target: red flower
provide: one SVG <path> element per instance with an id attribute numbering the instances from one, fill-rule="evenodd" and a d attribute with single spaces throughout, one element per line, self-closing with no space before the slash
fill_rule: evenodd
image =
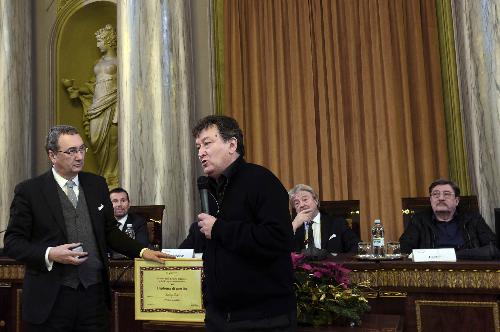
<path id="1" fill-rule="evenodd" d="M 303 262 L 305 257 L 304 254 L 300 254 L 292 253 L 291 256 L 294 270 L 301 270 L 306 272 L 319 279 L 325 278 L 328 279 L 333 279 L 340 285 L 345 288 L 347 288 L 350 282 L 348 277 L 350 270 L 344 267 L 340 264 L 330 261 L 313 261 L 305 263 Z"/>
<path id="2" fill-rule="evenodd" d="M 292 251 L 291 256 L 293 267 L 295 269 L 297 268 L 299 263 L 301 262 L 304 257 L 304 254 L 298 254 L 293 252 Z"/>

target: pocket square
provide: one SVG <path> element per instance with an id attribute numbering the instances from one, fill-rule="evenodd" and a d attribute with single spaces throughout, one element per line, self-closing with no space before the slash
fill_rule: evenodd
<path id="1" fill-rule="evenodd" d="M 103 204 L 102 204 L 98 207 L 98 211 L 100 211 L 104 208 Z"/>
<path id="2" fill-rule="evenodd" d="M 331 239 L 336 237 L 336 234 L 332 234 L 329 238 L 330 241 Z"/>

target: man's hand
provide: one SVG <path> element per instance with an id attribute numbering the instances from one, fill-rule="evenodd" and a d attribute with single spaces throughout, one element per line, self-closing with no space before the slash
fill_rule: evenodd
<path id="1" fill-rule="evenodd" d="M 153 261 L 160 263 L 163 263 L 165 259 L 175 259 L 176 257 L 159 251 L 149 250 L 151 249 L 147 249 L 143 251 L 142 258 L 146 260 Z"/>
<path id="2" fill-rule="evenodd" d="M 63 264 L 79 265 L 85 261 L 86 261 L 88 257 L 88 252 L 72 250 L 72 249 L 79 247 L 81 248 L 81 243 L 71 243 L 65 244 L 59 246 L 53 247 L 49 250 L 48 259 L 52 262 L 57 262 Z"/>
<path id="3" fill-rule="evenodd" d="M 313 210 L 311 209 L 307 209 L 298 213 L 295 218 L 292 222 L 293 230 L 294 232 L 306 222 L 312 219 L 312 214 Z"/>
<path id="4" fill-rule="evenodd" d="M 198 221 L 199 219 L 198 226 L 200 227 L 200 231 L 204 234 L 207 239 L 211 239 L 211 233 L 214 222 L 215 224 L 216 218 L 210 215 L 205 213 L 202 213 L 198 215 Z"/>

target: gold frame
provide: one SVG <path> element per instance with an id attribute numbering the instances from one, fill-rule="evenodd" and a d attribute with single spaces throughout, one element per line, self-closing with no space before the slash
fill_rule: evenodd
<path id="1" fill-rule="evenodd" d="M 21 306 L 22 294 L 23 290 L 21 289 L 17 289 L 16 292 L 16 317 L 15 328 L 16 332 L 21 332 L 22 330 L 22 318 Z"/>
<path id="2" fill-rule="evenodd" d="M 500 332 L 499 309 L 497 302 L 488 302 L 480 301 L 476 302 L 472 301 L 448 301 L 426 300 L 416 300 L 415 302 L 417 329 L 418 332 L 422 332 L 422 320 L 421 316 L 420 307 L 425 305 L 434 306 L 449 307 L 453 306 L 464 307 L 491 307 L 493 311 L 493 315 L 495 330 L 496 332 Z"/>

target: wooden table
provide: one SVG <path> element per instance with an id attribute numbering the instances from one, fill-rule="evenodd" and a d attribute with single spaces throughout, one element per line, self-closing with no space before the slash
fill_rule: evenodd
<path id="1" fill-rule="evenodd" d="M 380 332 L 398 332 L 402 331 L 403 325 L 403 319 L 397 315 L 386 315 L 368 314 L 363 317 L 362 326 L 356 327 L 341 327 L 337 326 L 319 327 L 303 327 L 299 326 L 297 332 Z M 144 322 L 143 327 L 145 331 L 157 331 L 180 332 L 200 332 L 205 330 L 203 325 L 180 324 L 178 323 L 156 322 Z"/>
<path id="2" fill-rule="evenodd" d="M 500 262 L 461 261 L 454 263 L 414 263 L 410 261 L 370 262 L 357 261 L 343 255 L 333 258 L 352 270 L 350 277 L 352 282 L 370 281 L 373 289 L 367 296 L 372 308 L 369 314 L 380 315 L 391 315 L 402 317 L 400 323 L 404 322 L 404 331 L 482 331 L 500 331 L 498 302 L 500 297 Z M 111 317 L 111 330 L 118 332 L 137 332 L 151 330 L 152 324 L 134 320 L 133 270 L 130 261 L 112 261 L 110 272 L 111 283 L 113 288 L 113 299 Z M 20 318 L 22 283 L 25 267 L 7 258 L 0 258 L 0 332 L 8 331 L 13 332 L 24 331 Z M 337 331 L 339 330 L 322 330 L 314 329 L 314 331 Z"/>

